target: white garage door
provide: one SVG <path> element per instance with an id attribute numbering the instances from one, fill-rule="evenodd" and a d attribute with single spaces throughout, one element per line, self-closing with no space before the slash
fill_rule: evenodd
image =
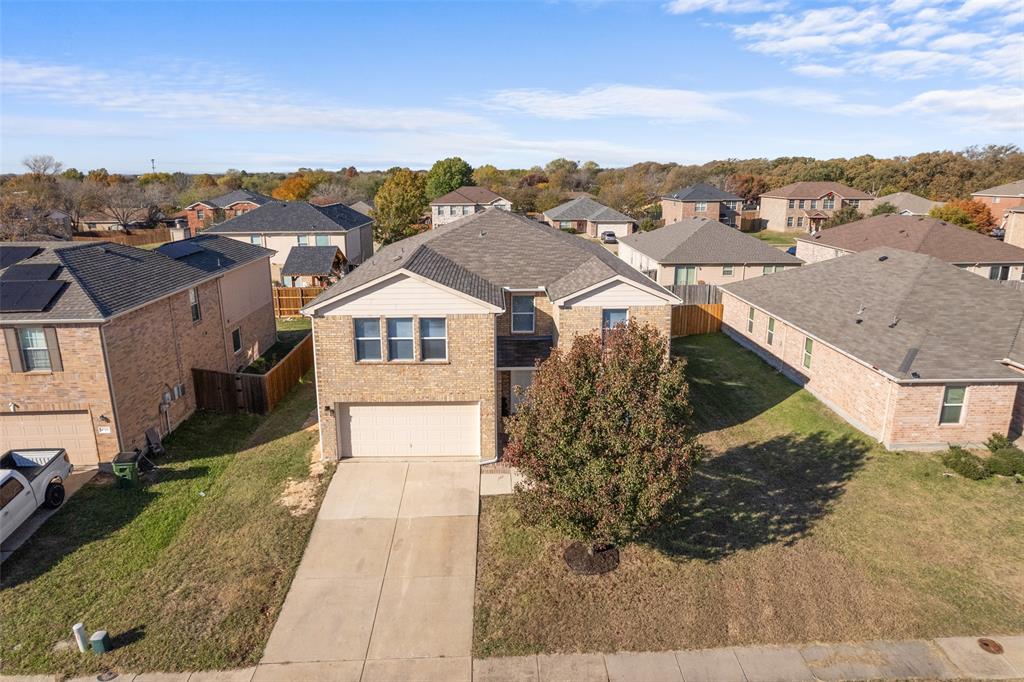
<path id="1" fill-rule="evenodd" d="M 480 416 L 478 403 L 413 403 L 409 404 L 340 404 L 336 406 L 341 453 L 343 457 L 480 457 Z"/>
<path id="2" fill-rule="evenodd" d="M 92 466 L 98 463 L 97 446 L 90 417 L 87 412 L 65 412 L 63 413 L 9 413 L 0 415 L 0 452 L 15 448 L 47 448 L 60 447 L 66 449 L 72 463 L 81 466 Z"/>

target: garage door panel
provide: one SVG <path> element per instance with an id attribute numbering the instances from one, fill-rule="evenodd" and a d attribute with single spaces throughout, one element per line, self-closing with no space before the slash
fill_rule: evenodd
<path id="1" fill-rule="evenodd" d="M 68 412 L 64 413 L 17 413 L 0 415 L 0 452 L 15 448 L 47 448 L 60 447 L 65 449 L 72 463 L 79 466 L 92 466 L 98 464 L 98 455 L 96 441 L 90 416 L 87 412 Z"/>
<path id="2" fill-rule="evenodd" d="M 479 457 L 480 443 L 479 433 L 480 423 L 478 403 L 418 403 L 414 404 L 340 404 L 336 406 L 341 454 L 345 457 Z"/>

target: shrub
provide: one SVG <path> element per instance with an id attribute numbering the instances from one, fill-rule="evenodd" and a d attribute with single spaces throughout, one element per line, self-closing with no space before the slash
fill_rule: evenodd
<path id="1" fill-rule="evenodd" d="M 958 446 L 953 445 L 942 456 L 942 461 L 945 466 L 964 477 L 971 480 L 980 480 L 989 476 L 990 472 L 983 460 L 979 457 Z"/>
<path id="2" fill-rule="evenodd" d="M 1015 474 L 1024 474 L 1024 451 L 1012 446 L 996 450 L 985 464 L 991 473 L 1007 476 L 1012 476 Z"/>
<path id="3" fill-rule="evenodd" d="M 988 450 L 993 453 L 1006 448 L 1010 448 L 1014 447 L 1012 441 L 1006 436 L 994 432 L 985 442 L 985 445 Z"/>

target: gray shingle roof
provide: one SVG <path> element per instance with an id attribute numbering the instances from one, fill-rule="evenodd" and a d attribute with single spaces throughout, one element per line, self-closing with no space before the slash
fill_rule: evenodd
<path id="1" fill-rule="evenodd" d="M 1024 345 L 1017 341 L 1024 319 L 1024 293 L 960 269 L 932 257 L 891 248 L 879 248 L 725 286 L 724 290 L 899 380 L 947 382 L 951 381 L 1024 380 L 1024 374 L 1015 372 L 1000 361 L 1009 358 L 1024 363 Z"/>
<path id="2" fill-rule="evenodd" d="M 267 203 L 273 200 L 272 198 L 262 194 L 243 189 L 238 189 L 217 197 L 195 202 L 190 205 L 203 204 L 222 208 L 226 208 L 234 203 L 241 202 L 250 202 L 260 205 Z"/>
<path id="3" fill-rule="evenodd" d="M 1000 241 L 973 231 L 930 217 L 888 214 L 868 218 L 820 231 L 812 236 L 800 236 L 796 240 L 836 248 L 852 252 L 857 252 L 882 246 L 892 247 L 933 256 L 949 263 L 970 265 L 979 264 L 1013 264 L 1024 263 L 1024 249 Z"/>
<path id="4" fill-rule="evenodd" d="M 315 206 L 306 202 L 286 202 L 273 200 L 261 206 L 205 230 L 203 234 L 274 233 L 337 233 L 346 231 L 373 222 L 370 218 L 340 203 L 326 206 Z"/>
<path id="5" fill-rule="evenodd" d="M 340 250 L 337 246 L 292 246 L 280 273 L 286 276 L 311 276 L 315 275 L 326 276 L 334 273 L 334 264 Z"/>
<path id="6" fill-rule="evenodd" d="M 589 196 L 580 196 L 543 213 L 546 217 L 553 220 L 586 220 L 596 222 L 635 222 L 632 218 L 606 206 Z"/>
<path id="7" fill-rule="evenodd" d="M 799 265 L 802 261 L 762 241 L 716 221 L 703 218 L 690 218 L 647 232 L 642 232 L 620 238 L 620 242 L 629 246 L 660 263 L 669 264 L 768 264 Z"/>
<path id="8" fill-rule="evenodd" d="M 406 269 L 500 308 L 504 307 L 503 287 L 522 289 L 544 287 L 552 299 L 559 299 L 618 275 L 667 296 L 671 294 L 599 245 L 522 216 L 498 209 L 488 209 L 388 245 L 318 297 L 311 306 L 401 269 Z"/>
<path id="9" fill-rule="evenodd" d="M 158 299 L 255 260 L 268 257 L 274 252 L 239 240 L 204 234 L 187 241 L 203 247 L 200 251 L 176 260 L 158 250 L 148 250 L 106 242 L 40 242 L 31 244 L 41 249 L 37 254 L 21 263 L 54 263 L 62 266 L 54 278 L 68 283 L 45 311 L 33 313 L 12 313 L 0 315 L 0 321 L 100 321 L 141 305 Z"/>
<path id="10" fill-rule="evenodd" d="M 991 196 L 1024 197 L 1024 180 L 1018 180 L 1006 184 L 977 191 L 972 193 L 972 195 Z"/>
<path id="11" fill-rule="evenodd" d="M 705 183 L 697 183 L 677 190 L 665 196 L 664 198 L 673 200 L 689 202 L 698 201 L 742 201 L 742 198 L 736 195 Z"/>
<path id="12" fill-rule="evenodd" d="M 866 192 L 849 187 L 837 182 L 829 181 L 804 181 L 790 184 L 764 193 L 759 196 L 772 198 L 817 199 L 831 193 L 846 199 L 872 199 L 872 195 Z"/>
<path id="13" fill-rule="evenodd" d="M 886 202 L 891 204 L 901 211 L 907 211 L 913 214 L 920 215 L 927 215 L 933 207 L 944 205 L 944 202 L 933 201 L 908 192 L 897 192 L 876 198 L 876 206 Z"/>

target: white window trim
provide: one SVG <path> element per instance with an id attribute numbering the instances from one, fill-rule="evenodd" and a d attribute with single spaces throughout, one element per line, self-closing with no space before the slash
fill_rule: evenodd
<path id="1" fill-rule="evenodd" d="M 193 287 L 188 290 L 190 313 L 193 324 L 199 324 L 202 320 L 202 315 L 201 304 L 199 298 L 198 287 Z"/>
<path id="2" fill-rule="evenodd" d="M 730 277 L 734 276 L 734 265 L 722 265 L 722 275 L 726 277 Z"/>
<path id="3" fill-rule="evenodd" d="M 353 347 L 355 363 L 379 363 L 383 361 L 384 357 L 383 336 L 379 317 L 354 317 L 352 321 L 353 323 Z M 369 341 L 374 339 L 378 345 L 378 358 L 359 358 L 359 341 Z M 358 336 L 358 326 L 356 323 L 362 320 L 376 320 L 377 324 L 377 337 L 364 337 Z"/>
<path id="4" fill-rule="evenodd" d="M 416 361 L 416 342 L 415 344 L 417 318 L 414 316 L 394 316 L 390 317 L 385 317 L 385 327 L 387 338 L 387 362 L 392 363 L 407 363 Z M 409 340 L 411 343 L 412 356 L 408 358 L 391 358 L 391 340 L 402 341 Z M 399 336 L 392 336 L 390 332 L 390 327 L 389 323 L 393 320 L 409 320 L 411 333 L 411 337 Z"/>
<path id="5" fill-rule="evenodd" d="M 753 334 L 753 332 L 755 321 L 755 310 L 753 306 L 748 306 L 747 325 L 746 324 L 748 334 Z"/>
<path id="6" fill-rule="evenodd" d="M 769 316 L 768 321 L 766 327 L 766 335 L 765 337 L 766 345 L 770 346 L 774 345 L 775 332 L 775 328 L 776 318 Z"/>
<path id="7" fill-rule="evenodd" d="M 801 363 L 805 369 L 811 369 L 813 362 L 813 353 L 814 347 L 813 340 L 810 336 L 805 336 L 802 352 Z M 810 349 L 808 349 L 808 344 L 810 344 Z"/>
<path id="8" fill-rule="evenodd" d="M 535 332 L 536 328 L 536 303 L 534 295 L 512 294 L 510 304 L 510 330 L 512 334 L 531 334 Z M 515 312 L 515 298 L 525 298 L 531 300 L 531 313 L 519 312 Z M 530 330 L 516 330 L 515 325 L 516 316 L 524 316 L 528 314 L 531 321 Z"/>
<path id="9" fill-rule="evenodd" d="M 938 425 L 942 427 L 959 426 L 963 424 L 966 415 L 968 399 L 969 386 L 964 384 L 951 384 L 943 386 L 943 392 L 940 399 L 938 418 Z M 951 388 L 960 388 L 961 386 L 964 390 L 963 401 L 959 404 L 960 410 L 958 420 L 954 422 L 944 422 L 942 419 L 942 413 L 947 406 L 954 406 L 954 403 L 946 403 L 946 397 L 947 391 Z"/>
<path id="10" fill-rule="evenodd" d="M 233 351 L 236 355 L 242 351 L 243 347 L 242 336 L 241 332 L 240 327 L 236 327 L 232 332 L 232 339 Z M 234 348 L 236 333 L 238 340 L 238 347 Z"/>
<path id="11" fill-rule="evenodd" d="M 420 334 L 420 361 L 427 363 L 445 363 L 449 361 L 448 331 L 447 316 L 428 316 L 430 315 L 416 318 L 416 324 L 419 328 Z M 423 336 L 421 321 L 425 319 L 439 319 L 443 321 L 445 333 L 443 338 L 445 343 L 444 346 L 444 358 L 431 358 L 427 359 L 423 357 L 423 340 L 436 340 L 443 337 L 433 337 Z"/>
<path id="12" fill-rule="evenodd" d="M 46 333 L 44 327 L 18 327 L 16 330 L 16 338 L 23 368 L 25 373 L 38 372 L 53 372 L 53 367 L 50 358 L 50 350 L 47 344 L 46 337 Z M 26 346 L 23 337 L 23 332 L 38 330 L 42 342 L 42 346 Z M 28 351 L 41 352 L 45 353 L 45 367 L 30 367 Z"/>
<path id="13" fill-rule="evenodd" d="M 625 323 L 628 324 L 630 317 L 630 312 L 628 307 L 626 308 L 601 308 L 601 326 L 602 332 L 614 330 L 614 327 L 605 327 L 605 311 L 624 311 L 626 316 Z"/>

